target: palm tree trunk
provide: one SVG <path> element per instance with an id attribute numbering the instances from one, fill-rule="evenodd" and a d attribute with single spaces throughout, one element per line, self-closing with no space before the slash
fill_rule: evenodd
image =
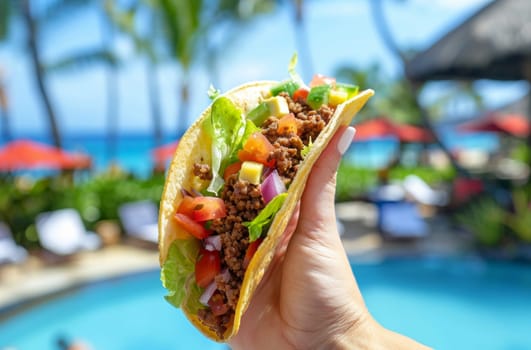
<path id="1" fill-rule="evenodd" d="M 8 107 L 4 107 L 0 108 L 0 117 L 2 132 L 2 139 L 6 142 L 8 142 L 12 140 L 12 135 L 10 125 L 10 119 L 9 112 L 7 108 Z"/>
<path id="2" fill-rule="evenodd" d="M 314 72 L 313 63 L 308 37 L 306 30 L 304 18 L 304 0 L 293 0 L 294 12 L 294 19 L 293 23 L 294 27 L 296 44 L 300 53 L 302 70 L 304 73 L 304 78 L 307 82 L 311 78 Z"/>
<path id="3" fill-rule="evenodd" d="M 1 74 L 0 77 L 0 123 L 2 131 L 2 138 L 6 143 L 12 140 L 11 128 L 10 123 L 9 107 L 7 93 L 5 85 L 2 80 Z"/>
<path id="4" fill-rule="evenodd" d="M 148 89 L 149 100 L 151 116 L 152 119 L 155 145 L 156 148 L 161 145 L 163 141 L 162 126 L 162 120 L 161 115 L 159 86 L 157 79 L 157 71 L 154 62 L 149 58 L 146 67 L 146 73 Z"/>
<path id="5" fill-rule="evenodd" d="M 382 0 L 369 0 L 371 8 L 371 12 L 379 34 L 388 50 L 401 62 L 404 71 L 404 75 L 414 95 L 415 102 L 420 112 L 421 121 L 426 129 L 430 130 L 434 137 L 435 142 L 447 156 L 453 166 L 460 175 L 469 177 L 469 173 L 458 164 L 457 161 L 438 135 L 430 118 L 427 110 L 423 108 L 419 101 L 419 93 L 420 87 L 412 81 L 406 74 L 405 69 L 407 59 L 396 43 L 390 31 L 385 17 L 383 13 Z"/>
<path id="6" fill-rule="evenodd" d="M 105 70 L 106 102 L 107 139 L 106 148 L 106 155 L 108 163 L 111 164 L 117 159 L 117 137 L 119 110 L 119 88 L 117 76 L 117 65 L 113 57 L 107 64 Z M 113 52 L 114 32 L 114 28 L 110 22 L 105 9 L 105 2 L 102 0 L 101 11 L 100 24 L 102 36 L 102 44 L 104 49 L 108 52 Z"/>
<path id="7" fill-rule="evenodd" d="M 186 123 L 188 119 L 189 109 L 189 93 L 190 89 L 189 82 L 189 73 L 188 69 L 184 68 L 180 86 L 179 90 L 180 100 L 180 104 L 177 117 L 177 127 L 176 125 L 177 133 L 177 137 L 180 137 L 186 127 Z"/>
<path id="8" fill-rule="evenodd" d="M 52 105 L 50 97 L 44 80 L 44 72 L 37 42 L 38 41 L 36 24 L 31 12 L 30 4 L 30 0 L 22 0 L 22 12 L 27 32 L 27 41 L 30 51 L 30 55 L 39 93 L 41 97 L 42 102 L 44 105 L 51 131 L 52 139 L 56 147 L 61 147 L 62 145 L 61 139 L 57 123 L 56 115 Z"/>

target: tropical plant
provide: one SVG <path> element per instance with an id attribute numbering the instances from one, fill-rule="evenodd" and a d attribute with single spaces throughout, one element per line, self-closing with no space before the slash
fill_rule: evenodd
<path id="1" fill-rule="evenodd" d="M 503 224 L 505 219 L 505 210 L 497 203 L 493 199 L 488 197 L 484 197 L 473 201 L 456 216 L 457 221 L 472 233 L 479 243 L 486 246 L 498 246 L 504 237 L 505 228 Z"/>
<path id="2" fill-rule="evenodd" d="M 517 236 L 520 239 L 525 242 L 531 243 L 531 194 L 524 188 L 514 189 L 512 195 L 514 212 L 509 212 L 505 218 L 505 222 Z"/>
<path id="3" fill-rule="evenodd" d="M 422 123 L 432 134 L 436 143 L 447 156 L 453 166 L 458 172 L 467 176 L 468 172 L 463 169 L 457 162 L 454 156 L 442 141 L 434 127 L 433 122 L 430 118 L 427 111 L 421 104 L 419 100 L 419 96 L 422 89 L 423 85 L 409 80 L 405 72 L 405 68 L 412 52 L 410 51 L 403 50 L 398 46 L 385 17 L 382 2 L 384 0 L 370 0 L 369 2 L 374 23 L 380 36 L 386 47 L 396 58 L 401 64 L 404 71 L 404 75 L 406 84 L 412 93 L 413 99 L 412 101 L 420 113 L 419 116 Z"/>

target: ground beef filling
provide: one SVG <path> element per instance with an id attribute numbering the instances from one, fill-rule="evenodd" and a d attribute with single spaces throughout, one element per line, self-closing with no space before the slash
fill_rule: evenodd
<path id="1" fill-rule="evenodd" d="M 228 270 L 230 274 L 222 274 L 216 277 L 217 288 L 216 298 L 222 298 L 227 307 L 223 309 L 224 313 L 215 315 L 210 309 L 199 310 L 198 317 L 221 337 L 226 330 L 228 325 L 232 322 L 245 272 L 243 262 L 249 243 L 249 236 L 247 228 L 243 226 L 243 222 L 252 221 L 265 206 L 259 187 L 246 181 L 239 180 L 237 174 L 233 174 L 228 180 L 224 187 L 221 197 L 225 202 L 227 213 L 226 217 L 212 221 L 210 228 L 221 236 L 222 247 L 221 254 L 222 270 Z M 310 140 L 314 141 L 333 115 L 334 110 L 327 106 L 323 106 L 317 111 L 312 110 L 304 101 L 293 101 L 287 93 L 280 94 L 287 100 L 290 111 L 300 120 L 299 134 L 278 133 L 278 117 L 269 117 L 261 127 L 263 133 L 275 148 L 269 158 L 275 160 L 276 170 L 288 186 L 295 176 L 302 159 L 301 152 L 305 145 L 309 144 Z M 193 173 L 203 179 L 206 173 L 210 174 L 210 168 L 205 168 L 203 164 L 195 164 Z"/>
<path id="2" fill-rule="evenodd" d="M 212 173 L 209 165 L 201 163 L 195 163 L 194 166 L 193 170 L 193 174 L 198 177 L 202 180 L 212 180 Z"/>

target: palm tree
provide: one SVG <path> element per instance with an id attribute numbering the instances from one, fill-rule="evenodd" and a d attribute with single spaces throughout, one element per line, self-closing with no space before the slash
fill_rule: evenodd
<path id="1" fill-rule="evenodd" d="M 30 55 L 34 76 L 35 77 L 39 94 L 45 109 L 46 114 L 50 128 L 51 136 L 56 147 L 61 147 L 62 143 L 57 121 L 56 115 L 45 80 L 45 72 L 42 61 L 39 45 L 39 38 L 36 18 L 31 7 L 30 0 L 20 0 L 21 11 L 27 33 L 27 44 L 29 48 Z"/>
<path id="2" fill-rule="evenodd" d="M 305 24 L 305 16 L 304 14 L 305 4 L 304 0 L 291 0 L 290 2 L 293 7 L 294 12 L 293 21 L 296 42 L 298 47 L 299 55 L 301 58 L 302 71 L 306 80 L 309 80 L 314 73 L 313 62 L 311 54 L 311 50 Z"/>
<path id="3" fill-rule="evenodd" d="M 10 122 L 9 108 L 7 91 L 7 87 L 4 81 L 3 73 L 0 66 L 0 123 L 2 131 L 2 138 L 6 141 L 10 141 L 12 138 Z M 5 0 L 0 2 L 0 43 L 7 40 L 9 37 L 10 21 L 11 23 L 12 1 Z"/>
<path id="4" fill-rule="evenodd" d="M 137 52 L 145 57 L 145 73 L 147 84 L 147 89 L 151 120 L 152 120 L 154 141 L 155 146 L 159 146 L 163 143 L 162 120 L 160 101 L 159 86 L 157 76 L 158 71 L 157 66 L 159 62 L 152 39 L 158 36 L 155 15 L 154 11 L 142 1 L 136 1 L 123 8 L 112 0 L 106 0 L 105 6 L 107 13 L 115 28 L 131 40 Z M 136 18 L 144 16 L 146 21 L 145 25 L 148 29 L 143 32 L 137 27 Z"/>
<path id="5" fill-rule="evenodd" d="M 408 56 L 397 44 L 390 30 L 386 19 L 383 12 L 382 0 L 368 0 L 371 7 L 371 13 L 375 24 L 379 34 L 388 50 L 401 62 L 404 70 L 404 75 L 406 78 L 406 82 L 413 94 L 414 99 L 413 101 L 420 113 L 421 120 L 424 126 L 432 132 L 435 141 L 444 153 L 447 155 L 457 172 L 468 177 L 468 174 L 457 162 L 453 155 L 442 141 L 435 129 L 426 109 L 419 103 L 419 96 L 422 86 L 410 80 L 405 73 L 405 67 L 408 60 Z"/>
<path id="6" fill-rule="evenodd" d="M 118 65 L 115 58 L 105 62 L 106 70 L 106 104 L 107 112 L 106 110 L 107 130 L 107 158 L 111 163 L 115 161 L 117 154 L 117 137 L 118 129 L 119 107 Z M 100 10 L 100 24 L 102 39 L 102 50 L 109 53 L 113 53 L 114 35 L 114 25 L 109 16 L 105 0 L 101 0 L 99 8 Z"/>
<path id="7" fill-rule="evenodd" d="M 7 89 L 6 85 L 3 80 L 2 71 L 0 71 L 0 121 L 2 132 L 2 137 L 6 142 L 12 140 L 12 137 L 10 123 L 9 106 L 8 102 Z"/>

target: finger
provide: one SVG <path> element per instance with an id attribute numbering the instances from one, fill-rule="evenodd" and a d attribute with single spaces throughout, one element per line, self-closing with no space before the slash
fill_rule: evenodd
<path id="1" fill-rule="evenodd" d="M 284 232 L 280 242 L 277 248 L 276 257 L 280 257 L 284 256 L 290 241 L 295 231 L 298 224 L 300 209 L 300 200 L 296 206 L 294 211 L 292 215 Z"/>
<path id="2" fill-rule="evenodd" d="M 316 218 L 327 217 L 335 217 L 334 212 L 334 208 L 336 177 L 337 169 L 342 156 L 351 144 L 355 131 L 354 127 L 342 127 L 334 136 L 315 164 L 312 170 L 302 197 L 301 212 L 301 222 L 314 222 Z"/>

